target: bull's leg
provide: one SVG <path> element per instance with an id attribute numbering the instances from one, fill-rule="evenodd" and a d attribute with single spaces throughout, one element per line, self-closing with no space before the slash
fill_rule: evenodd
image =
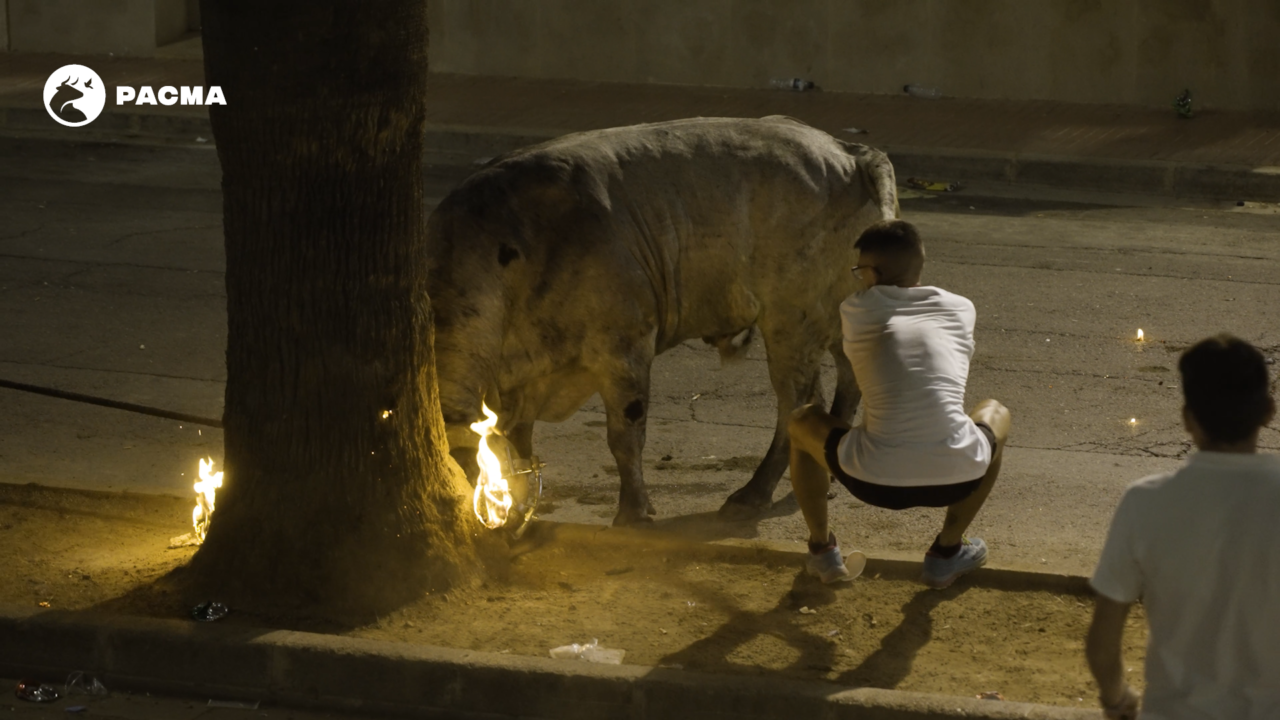
<path id="1" fill-rule="evenodd" d="M 719 518 L 726 520 L 743 520 L 757 517 L 771 506 L 774 491 L 789 462 L 790 446 L 788 427 L 790 416 L 799 406 L 806 403 L 819 389 L 819 361 L 820 350 L 808 347 L 811 343 L 805 341 L 802 332 L 784 332 L 772 333 L 762 326 L 769 357 L 768 363 L 771 381 L 777 396 L 777 421 L 774 438 L 765 456 L 747 484 L 730 495 L 719 511 Z"/>
<path id="2" fill-rule="evenodd" d="M 531 458 L 533 454 L 532 445 L 532 439 L 534 426 L 533 422 L 516 423 L 506 434 L 508 439 L 516 451 L 519 457 L 525 459 Z"/>
<path id="3" fill-rule="evenodd" d="M 861 399 L 861 393 L 848 358 L 844 353 L 842 344 L 838 342 L 829 347 L 829 351 L 834 361 L 837 373 L 835 394 L 830 410 L 830 414 L 846 423 L 850 423 L 856 411 Z"/>
<path id="4" fill-rule="evenodd" d="M 642 455 L 646 437 L 647 417 L 649 409 L 649 367 L 653 357 L 651 353 L 646 356 L 632 359 L 626 366 L 603 381 L 601 395 L 606 411 L 608 444 L 617 464 L 621 482 L 618 511 L 612 523 L 617 526 L 650 522 L 655 510 L 649 500 L 643 477 Z"/>

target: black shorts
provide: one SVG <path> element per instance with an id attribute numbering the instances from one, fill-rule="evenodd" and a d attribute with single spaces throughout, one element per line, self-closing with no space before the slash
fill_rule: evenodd
<path id="1" fill-rule="evenodd" d="M 869 505 L 894 510 L 916 507 L 946 507 L 964 500 L 979 488 L 982 478 L 952 484 L 904 487 L 890 486 L 868 482 L 849 476 L 840 465 L 837 451 L 840 441 L 848 432 L 848 428 L 836 428 L 831 431 L 824 445 L 824 454 L 827 465 L 833 477 L 840 481 L 855 497 Z M 989 443 L 993 458 L 996 450 L 996 442 L 993 430 L 985 423 L 977 422 L 977 427 Z"/>

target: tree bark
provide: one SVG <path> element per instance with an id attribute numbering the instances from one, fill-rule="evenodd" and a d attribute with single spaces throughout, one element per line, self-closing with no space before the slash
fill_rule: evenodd
<path id="1" fill-rule="evenodd" d="M 427 72 L 427 22 L 425 1 L 206 0 L 201 3 L 207 84 L 221 86 L 227 105 L 209 108 L 223 176 L 228 335 L 224 429 L 226 477 L 207 536 L 189 571 L 237 602 L 262 606 L 328 608 L 359 613 L 382 612 L 433 588 L 444 588 L 466 578 L 475 563 L 479 527 L 466 504 L 466 485 L 449 458 L 436 386 L 429 299 L 426 294 L 425 217 L 421 161 Z"/>

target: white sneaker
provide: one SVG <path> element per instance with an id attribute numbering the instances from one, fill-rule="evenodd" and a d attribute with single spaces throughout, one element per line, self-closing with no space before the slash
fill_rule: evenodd
<path id="1" fill-rule="evenodd" d="M 987 546 L 981 538 L 962 538 L 960 550 L 952 558 L 944 558 L 930 552 L 925 555 L 921 580 L 926 585 L 935 589 L 943 589 L 950 586 L 957 578 L 984 565 L 987 559 Z"/>
<path id="2" fill-rule="evenodd" d="M 842 556 L 839 546 L 837 544 L 819 553 L 809 553 L 806 562 L 806 570 L 808 574 L 818 577 L 824 584 L 832 584 L 852 581 L 860 575 L 865 566 L 866 559 L 863 553 L 855 551 L 846 558 Z"/>

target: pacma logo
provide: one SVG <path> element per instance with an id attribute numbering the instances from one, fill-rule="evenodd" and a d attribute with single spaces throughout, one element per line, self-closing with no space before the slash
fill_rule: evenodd
<path id="1" fill-rule="evenodd" d="M 171 106 L 176 104 L 187 105 L 227 105 L 220 86 L 211 86 L 205 96 L 205 88 L 198 86 L 193 87 L 183 86 L 179 87 L 165 86 L 156 91 L 150 86 L 143 86 L 136 88 L 129 86 L 116 86 L 116 105 L 122 105 L 132 102 L 136 105 L 162 105 Z"/>
<path id="2" fill-rule="evenodd" d="M 43 96 L 46 109 L 53 120 L 68 127 L 81 127 L 90 123 L 100 115 L 107 101 L 107 89 L 100 76 L 90 68 L 80 65 L 67 65 L 55 71 L 46 81 Z M 203 106 L 228 104 L 220 86 L 202 87 L 187 87 L 162 86 L 158 91 L 149 86 L 134 87 L 121 85 L 116 87 L 116 105 L 192 105 Z"/>
<path id="3" fill-rule="evenodd" d="M 106 98 L 106 90 L 100 77 L 90 68 L 78 64 L 64 66 L 53 73 L 46 82 L 43 95 L 45 107 L 50 115 L 56 122 L 69 127 L 81 127 L 95 120 L 102 111 Z"/>

